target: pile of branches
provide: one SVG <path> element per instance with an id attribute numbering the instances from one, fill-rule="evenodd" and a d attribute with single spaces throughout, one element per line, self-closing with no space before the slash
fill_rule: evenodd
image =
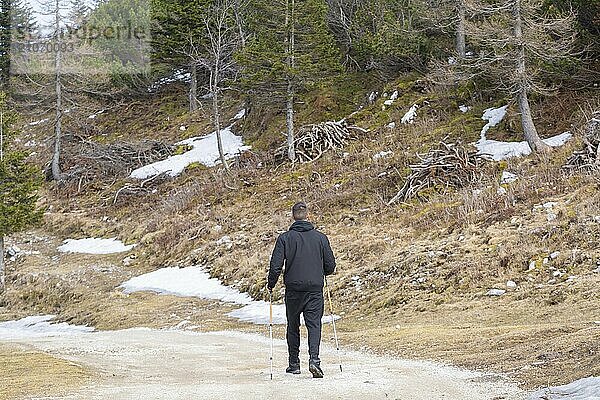
<path id="1" fill-rule="evenodd" d="M 564 169 L 589 171 L 600 170 L 600 112 L 596 112 L 585 128 L 584 136 L 583 140 L 584 144 L 583 149 L 573 152 L 573 154 L 567 161 L 564 167 Z"/>
<path id="2" fill-rule="evenodd" d="M 449 143 L 440 142 L 439 146 L 425 154 L 416 154 L 420 162 L 410 166 L 411 171 L 399 192 L 389 201 L 388 206 L 398 202 L 404 202 L 419 196 L 422 191 L 433 188 L 437 191 L 442 192 L 450 188 L 456 189 L 464 187 L 481 179 L 483 174 L 482 167 L 486 160 L 475 152 L 467 149 L 459 143 Z"/>
<path id="3" fill-rule="evenodd" d="M 296 156 L 298 161 L 303 163 L 312 162 L 318 159 L 329 150 L 342 150 L 347 143 L 354 138 L 353 132 L 367 132 L 363 129 L 355 126 L 348 126 L 345 121 L 335 122 L 330 121 L 317 124 L 311 124 L 303 126 L 299 129 L 294 141 L 294 145 Z M 277 155 L 283 158 L 287 153 L 287 145 L 280 147 L 277 151 Z"/>
<path id="4" fill-rule="evenodd" d="M 68 182 L 78 181 L 80 186 L 91 181 L 108 177 L 112 179 L 127 177 L 133 169 L 164 159 L 173 154 L 175 147 L 156 141 L 144 141 L 137 143 L 117 142 L 108 144 L 104 144 L 80 138 L 77 142 L 65 147 L 62 157 L 65 168 L 64 180 Z"/>

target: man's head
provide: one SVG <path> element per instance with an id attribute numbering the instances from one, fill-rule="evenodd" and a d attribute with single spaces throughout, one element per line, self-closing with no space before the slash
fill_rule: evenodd
<path id="1" fill-rule="evenodd" d="M 306 203 L 302 202 L 297 202 L 292 208 L 292 214 L 295 221 L 299 221 L 306 220 L 308 215 L 308 211 Z"/>

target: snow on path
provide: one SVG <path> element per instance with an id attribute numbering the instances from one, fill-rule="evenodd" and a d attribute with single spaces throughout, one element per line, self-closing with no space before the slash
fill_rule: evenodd
<path id="1" fill-rule="evenodd" d="M 94 238 L 88 238 L 84 239 L 66 239 L 63 244 L 57 248 L 59 252 L 70 253 L 75 253 L 94 254 L 99 255 L 119 253 L 128 251 L 134 248 L 137 244 L 127 245 L 115 238 L 108 239 Z"/>
<path id="2" fill-rule="evenodd" d="M 534 393 L 529 400 L 600 400 L 600 377 L 591 377 L 582 379 L 566 385 L 542 389 Z"/>
<path id="3" fill-rule="evenodd" d="M 174 155 L 166 159 L 144 166 L 133 171 L 129 177 L 139 179 L 146 179 L 162 173 L 167 173 L 170 177 L 175 177 L 181 174 L 190 164 L 198 162 L 208 167 L 216 166 L 219 162 L 219 153 L 217 144 L 216 131 L 208 135 L 200 137 L 193 137 L 177 143 L 175 145 L 191 145 L 192 149 L 182 154 Z M 251 146 L 244 146 L 242 137 L 234 134 L 231 129 L 233 124 L 220 131 L 225 158 L 230 159 L 245 151 L 251 149 Z M 240 111 L 239 115 L 243 116 Z"/>
<path id="4" fill-rule="evenodd" d="M 20 320 L 3 322 L 0 323 L 0 340 L 10 340 L 30 338 L 41 337 L 47 337 L 79 334 L 93 332 L 94 328 L 83 326 L 76 326 L 65 323 L 54 323 L 50 321 L 56 316 L 52 315 L 46 315 L 44 316 L 33 316 L 24 318 Z"/>
<path id="5" fill-rule="evenodd" d="M 223 285 L 219 279 L 213 278 L 201 267 L 189 267 L 185 268 L 169 267 L 160 269 L 150 273 L 135 277 L 125 282 L 121 286 L 126 293 L 144 291 L 152 291 L 158 293 L 186 297 L 196 297 L 204 299 L 215 300 L 237 304 L 245 306 L 231 312 L 227 315 L 245 322 L 264 325 L 269 324 L 269 303 L 265 301 L 255 301 L 248 295 L 228 286 Z M 273 304 L 273 324 L 286 324 L 285 304 Z M 331 323 L 331 316 L 323 316 L 323 323 Z M 341 317 L 335 315 L 336 320 Z"/>
<path id="6" fill-rule="evenodd" d="M 339 371 L 337 354 L 331 345 L 322 345 L 321 356 L 325 379 L 312 379 L 306 365 L 306 339 L 302 338 L 302 375 L 292 376 L 284 372 L 287 362 L 287 348 L 284 340 L 274 340 L 274 376 L 271 382 L 269 371 L 269 339 L 263 336 L 232 332 L 200 333 L 144 329 L 133 329 L 120 331 L 100 332 L 74 337 L 43 338 L 15 341 L 98 371 L 99 375 L 77 391 L 61 397 L 44 397 L 45 400 L 76 400 L 199 399 L 262 400 L 297 399 L 382 399 L 425 400 L 437 399 L 454 400 L 523 400 L 526 396 L 515 385 L 508 383 L 498 376 L 472 372 L 428 362 L 401 360 L 350 351 L 342 351 L 343 372 Z"/>

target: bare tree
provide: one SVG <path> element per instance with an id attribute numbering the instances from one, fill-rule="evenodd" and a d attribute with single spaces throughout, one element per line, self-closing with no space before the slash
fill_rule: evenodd
<path id="1" fill-rule="evenodd" d="M 225 169 L 229 169 L 224 153 L 221 135 L 221 112 L 219 103 L 224 81 L 229 78 L 235 77 L 236 67 L 233 57 L 241 42 L 240 31 L 237 18 L 239 0 L 217 0 L 209 10 L 204 22 L 207 36 L 209 40 L 205 55 L 199 59 L 200 64 L 210 71 L 209 89 L 212 99 L 212 106 L 213 122 L 216 134 L 220 160 Z"/>
<path id="2" fill-rule="evenodd" d="M 55 134 L 54 151 L 51 166 L 53 180 L 60 181 L 61 179 L 60 159 L 62 130 L 62 118 L 63 112 L 62 105 L 63 101 L 62 92 L 62 51 L 61 47 L 62 43 L 61 36 L 61 24 L 62 20 L 61 11 L 61 0 L 54 0 L 54 9 L 53 9 L 55 20 L 54 46 L 55 56 L 55 93 L 56 97 L 55 118 Z"/>
<path id="3" fill-rule="evenodd" d="M 534 152 L 544 152 L 551 148 L 541 140 L 534 123 L 529 101 L 529 93 L 549 94 L 555 89 L 543 86 L 541 77 L 545 74 L 549 65 L 555 65 L 573 56 L 573 45 L 575 37 L 573 26 L 574 17 L 572 13 L 558 17 L 545 15 L 542 6 L 542 0 L 506 0 L 492 5 L 477 5 L 477 10 L 483 17 L 483 22 L 469 25 L 472 39 L 478 44 L 479 51 L 477 56 L 466 61 L 470 75 L 480 75 L 496 80 L 499 88 L 514 97 L 518 104 L 525 139 Z"/>
<path id="4" fill-rule="evenodd" d="M 291 72 L 295 67 L 295 0 L 286 0 L 286 9 L 285 22 L 287 33 L 285 37 L 286 51 L 286 60 L 288 68 Z M 294 141 L 294 102 L 295 94 L 292 79 L 288 79 L 287 86 L 286 113 L 287 136 L 288 152 L 288 157 L 293 163 L 296 159 Z"/>

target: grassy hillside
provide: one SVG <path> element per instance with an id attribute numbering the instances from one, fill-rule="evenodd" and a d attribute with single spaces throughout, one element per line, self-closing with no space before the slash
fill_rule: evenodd
<path id="1" fill-rule="evenodd" d="M 269 257 L 277 235 L 290 225 L 290 206 L 299 199 L 310 203 L 312 221 L 330 237 L 339 265 L 337 274 L 330 280 L 336 311 L 344 316 L 340 324 L 342 344 L 405 357 L 443 360 L 470 367 L 509 373 L 526 387 L 561 383 L 600 373 L 598 294 L 600 255 L 600 182 L 598 175 L 568 174 L 561 168 L 568 156 L 580 145 L 581 130 L 590 113 L 600 106 L 596 93 L 566 93 L 536 102 L 535 114 L 540 133 L 545 137 L 571 130 L 577 138 L 546 156 L 532 156 L 485 164 L 480 181 L 458 190 L 439 188 L 422 193 L 420 199 L 388 207 L 387 203 L 402 185 L 417 156 L 442 142 L 475 143 L 485 122 L 480 118 L 485 108 L 505 105 L 507 100 L 484 98 L 473 86 L 444 90 L 434 88 L 421 77 L 409 76 L 386 85 L 360 76 L 313 94 L 298 114 L 302 123 L 349 117 L 348 121 L 367 130 L 338 153 L 332 152 L 313 163 L 294 166 L 274 160 L 271 149 L 280 142 L 285 119 L 281 110 L 253 105 L 237 129 L 255 149 L 234 162 L 230 173 L 193 164 L 178 178 L 153 181 L 145 187 L 127 178 L 128 171 L 109 176 L 84 176 L 60 187 L 48 185 L 43 199 L 49 210 L 39 235 L 47 235 L 42 256 L 21 258 L 8 265 L 8 287 L 0 311 L 6 318 L 34 312 L 56 313 L 65 319 L 106 329 L 140 326 L 172 327 L 172 314 L 196 320 L 203 330 L 230 328 L 260 330 L 215 316 L 224 306 L 217 303 L 147 294 L 123 295 L 117 286 L 126 278 L 165 266 L 205 265 L 213 276 L 258 298 L 263 297 Z M 123 140 L 137 142 L 150 139 L 170 143 L 211 131 L 209 117 L 203 110 L 191 116 L 186 110 L 184 88 L 175 85 L 158 94 L 113 107 L 95 119 L 85 121 L 89 141 L 107 146 Z M 135 259 L 123 263 L 120 256 L 105 256 L 94 266 L 89 259 L 55 254 L 56 244 L 67 237 L 115 237 L 137 244 Z M 521 140 L 518 115 L 512 106 L 506 119 L 487 135 L 495 140 Z M 399 123 L 412 104 L 420 105 L 414 125 Z M 228 119 L 246 105 L 242 99 L 230 98 L 227 103 Z M 43 137 L 43 126 L 28 127 L 24 141 Z M 517 174 L 518 180 L 499 189 L 503 170 Z M 38 146 L 37 161 L 48 159 L 48 148 Z M 389 107 L 383 103 L 397 89 L 399 98 Z M 16 243 L 31 243 L 31 234 L 11 239 Z M 501 297 L 487 296 L 489 289 L 507 290 Z M 381 94 L 372 105 L 367 100 L 373 90 Z M 217 241 L 225 236 L 231 237 L 231 247 Z M 465 114 L 458 109 L 464 103 L 472 108 Z M 379 152 L 390 152 L 387 157 L 373 158 Z"/>

